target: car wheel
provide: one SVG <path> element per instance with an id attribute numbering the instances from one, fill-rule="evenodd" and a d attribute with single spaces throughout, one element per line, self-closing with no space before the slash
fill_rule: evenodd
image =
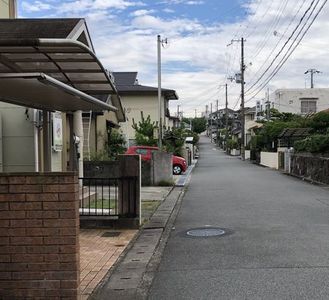
<path id="1" fill-rule="evenodd" d="M 174 165 L 173 168 L 173 174 L 176 175 L 180 175 L 182 173 L 182 169 L 181 166 L 177 165 Z"/>

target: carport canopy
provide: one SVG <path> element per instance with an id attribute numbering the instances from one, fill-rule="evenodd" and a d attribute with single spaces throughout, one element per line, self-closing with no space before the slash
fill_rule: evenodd
<path id="1" fill-rule="evenodd" d="M 93 95 L 110 94 L 118 94 L 112 80 L 110 73 L 105 69 L 92 50 L 84 44 L 78 41 L 69 39 L 12 39 L 2 40 L 0 37 L 0 73 L 29 73 L 38 72 L 46 74 L 51 77 L 85 93 Z"/>
<path id="2" fill-rule="evenodd" d="M 107 110 L 116 111 L 117 108 L 93 97 L 47 75 L 42 73 L 5 73 L 0 75 L 0 101 L 33 108 L 50 111 L 55 111 L 70 112 L 79 110 L 90 111 L 102 111 Z"/>

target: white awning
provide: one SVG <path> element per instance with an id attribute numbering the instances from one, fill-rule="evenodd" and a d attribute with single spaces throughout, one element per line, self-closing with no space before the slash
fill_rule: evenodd
<path id="1" fill-rule="evenodd" d="M 0 75 L 0 101 L 6 102 L 22 106 L 45 110 L 52 111 L 57 111 L 68 112 L 80 110 L 87 111 L 102 111 L 106 110 L 117 111 L 117 108 L 95 98 L 47 75 L 42 73 L 4 73 Z"/>

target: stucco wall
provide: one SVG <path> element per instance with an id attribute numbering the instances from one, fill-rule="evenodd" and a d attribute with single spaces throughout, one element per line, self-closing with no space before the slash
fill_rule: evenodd
<path id="1" fill-rule="evenodd" d="M 133 118 L 137 124 L 141 119 L 141 113 L 142 111 L 145 118 L 150 115 L 152 121 L 158 121 L 158 101 L 157 96 L 151 95 L 145 95 L 143 96 L 121 96 L 122 104 L 126 111 L 127 121 L 123 123 L 120 123 L 123 132 L 127 139 L 134 140 L 135 138 L 135 131 L 132 127 L 133 121 L 132 123 Z M 163 119 L 165 125 L 167 122 L 167 118 L 164 117 L 165 112 L 163 108 Z"/>
<path id="2" fill-rule="evenodd" d="M 312 88 L 314 89 L 308 88 L 310 89 L 281 89 L 276 91 L 272 96 L 272 101 L 274 101 L 274 108 L 278 109 L 281 112 L 287 112 L 301 114 L 301 102 L 300 98 L 318 98 L 317 103 L 317 112 L 329 108 L 328 100 L 329 100 L 329 88 Z"/>
<path id="3" fill-rule="evenodd" d="M 0 0 L 0 18 L 9 18 L 9 0 Z"/>
<path id="4" fill-rule="evenodd" d="M 261 165 L 266 166 L 270 168 L 278 169 L 278 153 L 276 152 L 261 152 L 261 156 L 260 163 Z"/>

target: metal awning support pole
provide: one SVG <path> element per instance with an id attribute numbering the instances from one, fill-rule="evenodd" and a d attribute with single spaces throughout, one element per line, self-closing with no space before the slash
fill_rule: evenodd
<path id="1" fill-rule="evenodd" d="M 51 143 L 50 124 L 50 112 L 43 110 L 43 156 L 44 162 L 43 164 L 44 168 L 43 172 L 51 172 Z"/>

